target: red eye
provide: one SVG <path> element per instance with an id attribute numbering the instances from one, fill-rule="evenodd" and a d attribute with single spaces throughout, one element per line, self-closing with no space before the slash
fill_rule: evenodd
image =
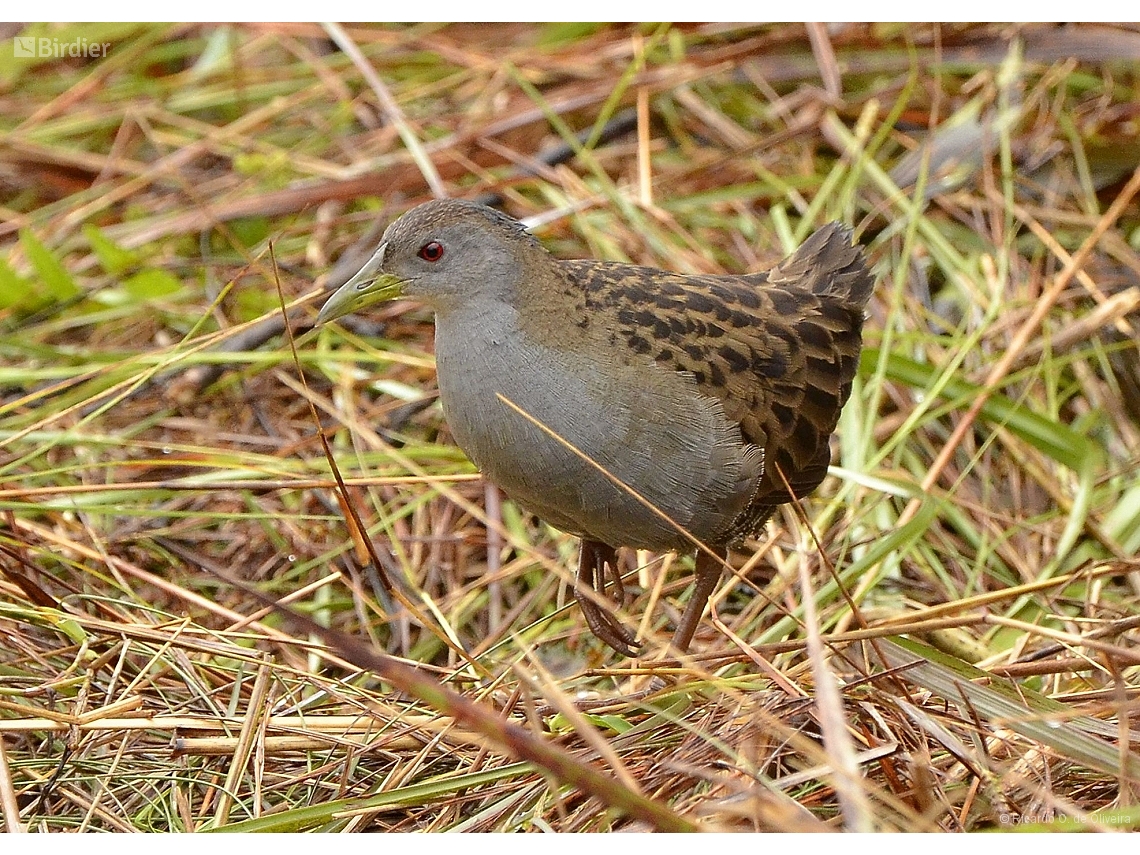
<path id="1" fill-rule="evenodd" d="M 418 252 L 419 257 L 429 262 L 435 262 L 441 259 L 444 253 L 444 247 L 438 241 L 432 241 L 423 245 Z"/>

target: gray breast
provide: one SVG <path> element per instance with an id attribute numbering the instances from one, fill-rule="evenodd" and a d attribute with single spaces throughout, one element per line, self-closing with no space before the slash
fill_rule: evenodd
<path id="1" fill-rule="evenodd" d="M 727 420 L 718 401 L 699 395 L 691 378 L 644 361 L 608 362 L 598 349 L 570 352 L 527 341 L 515 328 L 513 313 L 481 317 L 479 325 L 437 317 L 436 352 L 440 392 L 452 435 L 481 470 L 521 505 L 558 528 L 612 545 L 662 550 L 691 548 L 691 542 L 667 517 L 707 544 L 722 544 L 731 525 L 751 499 L 764 469 L 761 451 L 742 444 L 739 427 Z"/>

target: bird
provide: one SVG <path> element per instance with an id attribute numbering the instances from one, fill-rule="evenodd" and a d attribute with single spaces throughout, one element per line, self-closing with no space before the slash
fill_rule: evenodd
<path id="1" fill-rule="evenodd" d="M 686 652 L 725 567 L 728 548 L 761 531 L 777 506 L 803 498 L 821 484 L 831 463 L 830 438 L 851 392 L 861 350 L 863 321 L 874 280 L 849 230 L 835 221 L 816 230 L 794 253 L 767 271 L 741 275 L 686 274 L 610 261 L 556 258 L 518 221 L 496 209 L 447 198 L 419 204 L 393 221 L 360 271 L 327 299 L 316 318 L 319 325 L 397 297 L 417 300 L 435 312 L 437 382 L 444 415 L 455 441 L 483 473 L 519 505 L 555 527 L 581 538 L 574 595 L 594 636 L 622 655 L 635 656 L 642 645 L 607 606 L 606 581 L 620 601 L 624 596 L 617 556 L 619 547 L 696 553 L 693 589 L 671 641 L 678 652 Z"/>

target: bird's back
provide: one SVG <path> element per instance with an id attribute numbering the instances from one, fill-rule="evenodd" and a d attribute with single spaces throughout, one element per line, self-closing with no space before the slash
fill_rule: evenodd
<path id="1" fill-rule="evenodd" d="M 585 292 L 586 311 L 615 319 L 614 332 L 631 351 L 649 357 L 660 366 L 692 375 L 700 393 L 720 401 L 729 420 L 739 423 L 743 442 L 764 449 L 764 472 L 747 507 L 732 522 L 722 539 L 729 544 L 759 530 L 775 506 L 809 494 L 824 478 L 830 461 L 829 440 L 850 393 L 859 358 L 864 310 L 874 283 L 860 248 L 851 246 L 849 230 L 834 222 L 814 232 L 796 252 L 767 272 L 741 276 L 691 276 L 594 261 L 562 261 L 566 276 Z"/>

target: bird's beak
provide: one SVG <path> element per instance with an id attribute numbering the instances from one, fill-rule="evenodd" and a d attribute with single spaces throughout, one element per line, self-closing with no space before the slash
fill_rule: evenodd
<path id="1" fill-rule="evenodd" d="M 377 250 L 365 265 L 346 283 L 331 295 L 320 311 L 316 320 L 317 325 L 351 314 L 372 304 L 397 298 L 402 294 L 404 283 L 394 275 L 380 272 L 387 246 L 386 242 L 381 244 Z"/>

